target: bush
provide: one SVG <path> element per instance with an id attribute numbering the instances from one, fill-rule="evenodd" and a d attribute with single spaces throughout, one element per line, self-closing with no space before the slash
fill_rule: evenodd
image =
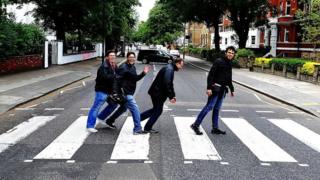
<path id="1" fill-rule="evenodd" d="M 44 33 L 38 26 L 34 25 L 30 25 L 18 23 L 15 23 L 11 21 L 7 21 L 3 22 L 0 22 L 0 59 L 8 58 L 8 57 L 12 56 L 27 55 L 34 54 L 38 54 L 42 52 L 44 42 L 45 38 L 44 37 Z"/>
<path id="2" fill-rule="evenodd" d="M 305 74 L 309 75 L 313 75 L 315 69 L 314 65 L 320 65 L 320 63 L 310 62 L 306 62 L 303 66 L 301 70 L 302 73 Z"/>
<path id="3" fill-rule="evenodd" d="M 215 49 L 210 49 L 212 50 L 208 50 L 207 55 L 207 60 L 213 62 L 218 58 L 222 58 L 224 57 L 224 53 L 220 51 L 216 51 Z"/>
<path id="4" fill-rule="evenodd" d="M 260 66 L 264 65 L 266 67 L 270 67 L 270 61 L 273 59 L 269 58 L 255 58 L 254 66 L 255 65 L 256 66 Z"/>
<path id="5" fill-rule="evenodd" d="M 238 49 L 236 56 L 236 60 L 237 59 L 240 57 L 255 57 L 255 55 L 253 51 L 248 49 Z"/>
<path id="6" fill-rule="evenodd" d="M 297 67 L 300 66 L 301 66 L 306 63 L 306 60 L 299 59 L 293 58 L 274 58 L 268 63 L 273 64 L 271 63 L 275 64 L 275 70 L 282 70 L 285 64 L 287 65 L 287 72 L 297 73 Z"/>

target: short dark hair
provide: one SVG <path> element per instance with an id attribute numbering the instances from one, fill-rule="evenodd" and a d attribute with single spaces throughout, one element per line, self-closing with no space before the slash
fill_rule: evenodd
<path id="1" fill-rule="evenodd" d="M 127 54 L 127 58 L 131 55 L 132 55 L 136 56 L 134 52 L 128 52 Z"/>
<path id="2" fill-rule="evenodd" d="M 110 53 L 114 53 L 115 55 L 115 51 L 113 50 L 108 50 L 106 54 L 106 57 L 108 57 Z"/>
<path id="3" fill-rule="evenodd" d="M 175 65 L 176 63 L 180 63 L 184 61 L 182 58 L 178 58 L 174 60 Z"/>
<path id="4" fill-rule="evenodd" d="M 236 53 L 236 50 L 234 46 L 230 46 L 228 47 L 227 47 L 225 52 L 228 52 L 226 51 L 231 50 Z"/>

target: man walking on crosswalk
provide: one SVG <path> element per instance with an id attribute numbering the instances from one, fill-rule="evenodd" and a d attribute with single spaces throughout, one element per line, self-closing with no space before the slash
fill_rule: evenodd
<path id="1" fill-rule="evenodd" d="M 89 112 L 88 118 L 87 121 L 87 129 L 88 131 L 94 133 L 98 131 L 95 128 L 96 120 L 99 112 L 101 108 L 106 101 L 108 97 L 112 92 L 113 85 L 116 75 L 116 71 L 117 67 L 116 62 L 116 56 L 114 51 L 108 51 L 106 55 L 106 59 L 103 63 L 99 68 L 97 72 L 96 82 L 95 89 L 95 99 L 93 104 Z M 99 118 L 101 116 L 105 116 L 105 117 L 112 113 L 116 108 L 117 104 L 113 103 L 109 103 L 107 107 L 99 114 Z"/>
<path id="2" fill-rule="evenodd" d="M 183 68 L 184 63 L 183 59 L 179 58 L 177 58 L 172 64 L 168 64 L 167 66 L 162 68 L 157 75 L 150 88 L 148 92 L 151 98 L 153 104 L 152 108 L 146 111 L 141 114 L 141 119 L 142 121 L 148 118 L 150 118 L 149 119 L 144 128 L 145 133 L 146 132 L 153 133 L 158 133 L 158 131 L 153 129 L 153 126 L 156 122 L 162 113 L 164 104 L 168 97 L 171 103 L 175 103 L 176 101 L 176 96 L 175 94 L 173 82 L 174 78 L 174 72 L 179 70 Z"/>
<path id="3" fill-rule="evenodd" d="M 213 109 L 212 119 L 213 123 L 213 127 L 211 133 L 214 134 L 226 134 L 226 132 L 219 129 L 218 125 L 219 113 L 221 107 L 225 96 L 228 92 L 227 85 L 231 92 L 231 96 L 234 97 L 234 87 L 232 81 L 232 67 L 231 62 L 234 58 L 236 52 L 234 47 L 231 46 L 226 49 L 224 58 L 219 58 L 215 60 L 208 75 L 207 80 L 207 89 L 206 93 L 208 97 L 207 103 L 201 111 L 196 120 L 191 126 L 191 127 L 198 136 L 203 134 L 199 129 L 199 127 L 207 113 Z"/>

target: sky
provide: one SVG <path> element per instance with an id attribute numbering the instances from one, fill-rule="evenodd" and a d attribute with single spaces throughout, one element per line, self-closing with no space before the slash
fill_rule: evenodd
<path id="1" fill-rule="evenodd" d="M 139 15 L 139 21 L 146 21 L 148 18 L 149 11 L 151 10 L 154 5 L 156 0 L 139 0 L 141 5 L 141 7 L 138 7 L 136 8 Z"/>

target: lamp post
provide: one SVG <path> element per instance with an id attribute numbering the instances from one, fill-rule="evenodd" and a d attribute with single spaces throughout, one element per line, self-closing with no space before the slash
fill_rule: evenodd
<path id="1" fill-rule="evenodd" d="M 102 7 L 103 5 L 102 10 L 102 36 L 103 40 L 102 49 L 102 63 L 104 62 L 105 54 L 105 40 L 106 36 L 105 32 L 106 34 L 105 23 L 105 0 L 102 0 Z"/>

